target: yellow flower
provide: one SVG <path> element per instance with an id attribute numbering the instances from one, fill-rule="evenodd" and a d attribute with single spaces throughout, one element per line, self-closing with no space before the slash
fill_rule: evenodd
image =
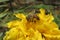
<path id="1" fill-rule="evenodd" d="M 8 23 L 7 24 L 8 28 L 12 28 L 10 30 L 6 32 L 6 34 L 3 39 L 4 40 L 51 40 L 49 39 L 53 40 L 54 39 L 55 40 L 56 37 L 58 38 L 56 40 L 60 40 L 60 29 L 59 31 L 58 26 L 54 21 L 53 22 L 54 18 L 51 13 L 46 15 L 45 12 L 46 10 L 41 8 L 40 11 L 41 13 L 34 15 L 35 14 L 31 15 L 18 14 L 20 13 L 16 14 L 13 14 L 18 18 L 23 20 L 15 20 Z M 42 36 L 43 34 L 43 38 Z M 28 18 L 27 19 L 27 17 L 28 17 Z M 54 35 L 54 33 L 55 33 L 55 34 Z"/>

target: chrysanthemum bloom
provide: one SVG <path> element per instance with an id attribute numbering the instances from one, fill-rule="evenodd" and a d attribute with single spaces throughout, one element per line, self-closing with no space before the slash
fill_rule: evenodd
<path id="1" fill-rule="evenodd" d="M 42 9 L 41 7 L 40 12 L 39 14 L 29 14 L 29 15 L 20 14 L 18 13 L 18 14 L 14 14 L 18 18 L 22 20 L 15 20 L 8 23 L 8 28 L 12 28 L 10 30 L 6 32 L 6 36 L 3 38 L 3 40 L 51 40 L 51 39 L 48 39 L 49 38 L 49 36 L 46 36 L 49 35 L 52 36 L 53 35 L 56 36 L 55 39 L 57 36 L 56 35 L 57 35 L 57 33 L 59 33 L 59 30 L 57 24 L 53 21 L 54 20 L 54 18 L 51 13 L 47 14 L 45 9 Z M 55 32 L 57 32 L 56 35 L 54 35 Z M 52 40 L 54 40 L 54 38 L 51 37 L 52 38 Z M 42 35 L 44 36 L 42 37 Z M 56 31 L 54 32 L 54 31 Z M 46 35 L 46 34 L 48 34 Z M 58 39 L 60 39 L 58 38 Z M 58 31 L 58 32 L 57 31 Z M 60 34 L 59 34 L 60 35 Z M 47 38 L 47 39 L 46 39 Z"/>

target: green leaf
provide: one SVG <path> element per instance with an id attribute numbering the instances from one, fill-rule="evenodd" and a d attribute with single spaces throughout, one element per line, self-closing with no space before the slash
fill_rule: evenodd
<path id="1" fill-rule="evenodd" d="M 7 13 L 5 13 L 9 10 L 7 9 L 2 13 L 0 13 L 0 18 L 1 18 L 7 15 Z"/>
<path id="2" fill-rule="evenodd" d="M 0 19 L 1 18 L 7 15 L 7 13 L 1 13 L 0 15 Z"/>
<path id="3" fill-rule="evenodd" d="M 3 32 L 0 32 L 0 40 L 3 40 Z"/>
<path id="4" fill-rule="evenodd" d="M 8 5 L 0 5 L 0 7 L 6 7 Z"/>

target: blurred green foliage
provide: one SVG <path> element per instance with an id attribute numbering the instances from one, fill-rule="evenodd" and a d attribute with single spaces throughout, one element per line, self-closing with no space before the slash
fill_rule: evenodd
<path id="1" fill-rule="evenodd" d="M 0 2 L 3 2 L 8 1 L 10 0 L 0 0 Z"/>

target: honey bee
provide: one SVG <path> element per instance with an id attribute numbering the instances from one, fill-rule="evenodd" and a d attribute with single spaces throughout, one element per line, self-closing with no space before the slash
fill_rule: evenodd
<path id="1" fill-rule="evenodd" d="M 40 20 L 38 16 L 35 14 L 30 14 L 26 17 L 27 21 L 32 22 L 36 22 L 36 20 Z"/>

